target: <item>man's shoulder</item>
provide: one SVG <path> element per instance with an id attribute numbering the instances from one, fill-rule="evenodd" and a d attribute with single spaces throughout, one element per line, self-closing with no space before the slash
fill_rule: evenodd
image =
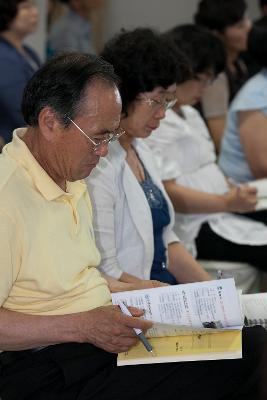
<path id="1" fill-rule="evenodd" d="M 2 154 L 0 157 L 0 208 L 11 207 L 17 203 L 17 199 L 22 195 L 21 191 L 23 187 L 20 182 L 21 182 L 21 175 L 19 172 L 19 167 L 15 160 L 9 157 L 4 157 Z"/>

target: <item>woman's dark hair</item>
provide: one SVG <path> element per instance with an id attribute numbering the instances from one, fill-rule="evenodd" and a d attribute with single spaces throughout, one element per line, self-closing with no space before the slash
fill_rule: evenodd
<path id="1" fill-rule="evenodd" d="M 191 24 L 186 24 L 184 25 L 176 26 L 165 34 L 165 37 L 174 42 L 175 46 L 183 52 L 187 58 L 192 70 L 194 76 L 199 73 L 207 72 L 209 69 L 216 75 L 224 70 L 226 61 L 225 49 L 221 41 L 206 29 L 202 27 Z M 183 80 L 187 80 L 186 75 Z"/>
<path id="2" fill-rule="evenodd" d="M 266 20 L 259 20 L 252 28 L 249 34 L 248 39 L 248 52 L 252 59 L 258 64 L 260 68 L 264 67 L 267 68 L 267 27 Z"/>
<path id="3" fill-rule="evenodd" d="M 166 40 L 158 33 L 147 28 L 139 28 L 132 31 L 122 31 L 107 43 L 102 53 L 102 57 L 113 65 L 115 72 L 121 79 L 120 90 L 122 101 L 123 112 L 127 114 L 128 107 L 136 98 L 139 93 L 151 91 L 157 87 L 161 87 L 166 88 L 172 84 L 181 80 L 181 66 L 185 61 L 184 55 L 179 52 L 173 44 Z"/>
<path id="4" fill-rule="evenodd" d="M 267 0 L 259 0 L 259 5 L 261 9 L 262 7 L 267 5 Z"/>
<path id="5" fill-rule="evenodd" d="M 23 2 L 23 0 L 0 0 L 0 32 L 2 32 L 8 29 L 10 25 L 11 21 L 12 22 L 16 16 L 18 11 L 18 7 L 19 3 Z"/>
<path id="6" fill-rule="evenodd" d="M 228 27 L 237 23 L 243 19 L 245 13 L 247 8 L 246 4 L 244 0 L 201 0 L 198 5 L 198 8 L 194 18 L 196 23 L 205 27 L 211 30 L 222 32 Z"/>
<path id="7" fill-rule="evenodd" d="M 119 80 L 112 66 L 100 57 L 78 53 L 65 53 L 49 61 L 35 73 L 26 86 L 24 91 L 22 103 L 22 113 L 27 124 L 31 126 L 38 126 L 38 115 L 44 107 L 49 106 L 55 111 L 58 117 L 65 126 L 68 126 L 70 122 L 67 116 L 73 119 L 79 114 L 83 112 L 82 104 L 85 92 L 88 88 L 95 80 L 99 80 L 110 86 L 118 86 Z"/>

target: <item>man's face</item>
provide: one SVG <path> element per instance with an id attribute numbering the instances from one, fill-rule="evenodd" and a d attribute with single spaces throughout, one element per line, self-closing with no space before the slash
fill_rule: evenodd
<path id="1" fill-rule="evenodd" d="M 93 141 L 97 142 L 102 139 L 106 138 L 108 132 L 112 132 L 118 128 L 120 122 L 121 106 L 121 99 L 117 88 L 109 86 L 100 82 L 95 82 L 88 90 L 81 107 L 82 107 L 81 114 L 73 120 Z M 58 148 L 58 154 L 60 161 L 60 175 L 69 181 L 74 181 L 82 179 L 88 176 L 99 161 L 100 157 L 105 156 L 108 150 L 108 144 L 102 144 L 96 150 L 93 143 L 83 134 L 79 130 L 72 122 L 67 129 L 62 129 L 61 142 Z"/>

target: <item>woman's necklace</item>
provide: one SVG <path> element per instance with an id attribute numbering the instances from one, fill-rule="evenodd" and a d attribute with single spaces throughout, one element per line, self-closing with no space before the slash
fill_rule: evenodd
<path id="1" fill-rule="evenodd" d="M 131 145 L 127 150 L 127 155 L 126 160 L 132 171 L 136 177 L 139 182 L 143 182 L 145 179 L 145 172 L 142 164 L 133 146 Z"/>

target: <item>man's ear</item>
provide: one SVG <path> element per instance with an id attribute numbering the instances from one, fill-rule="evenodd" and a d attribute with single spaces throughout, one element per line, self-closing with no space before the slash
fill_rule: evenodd
<path id="1" fill-rule="evenodd" d="M 53 142 L 57 141 L 62 134 L 63 127 L 62 126 L 56 113 L 51 107 L 47 106 L 43 108 L 39 114 L 38 121 L 41 133 L 48 142 Z"/>

